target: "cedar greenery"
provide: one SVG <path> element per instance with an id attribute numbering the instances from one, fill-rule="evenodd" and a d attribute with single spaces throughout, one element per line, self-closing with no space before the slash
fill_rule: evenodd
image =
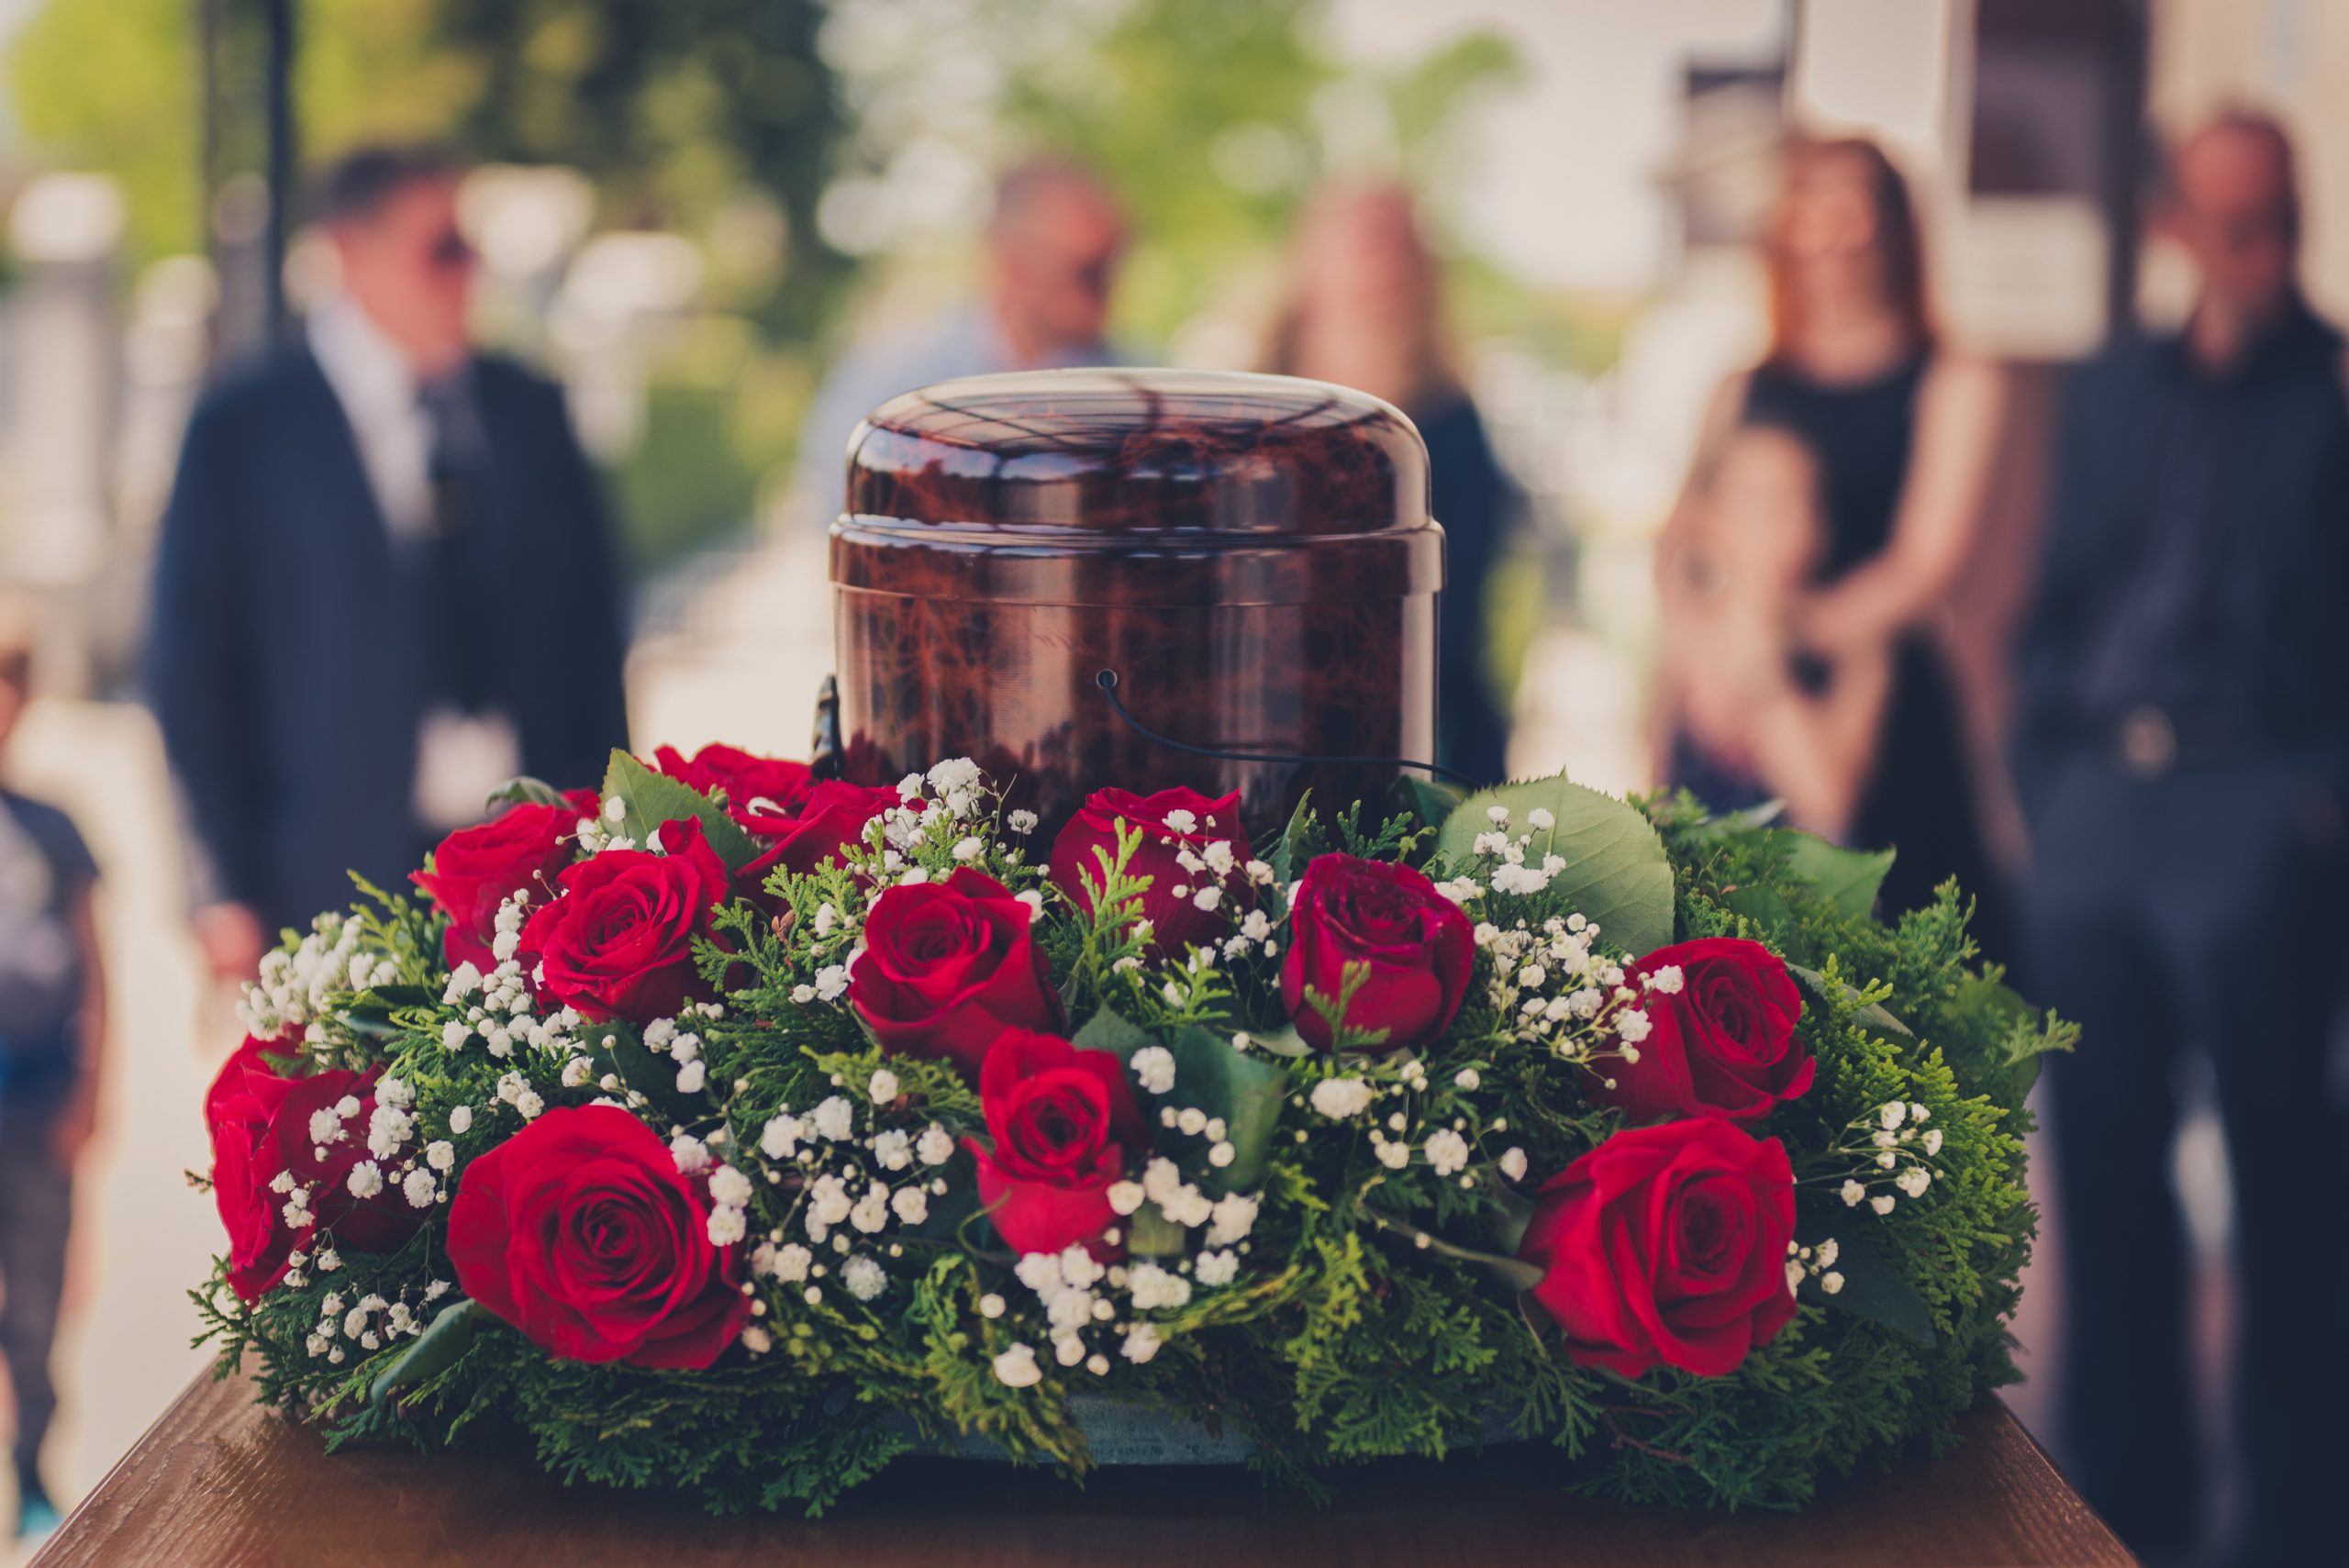
<path id="1" fill-rule="evenodd" d="M 1806 1283 L 1796 1321 L 1720 1379 L 1662 1370 L 1633 1381 L 1567 1362 L 1511 1258 L 1524 1201 L 1374 1159 L 1361 1118 L 1337 1126 L 1303 1109 L 1314 1083 L 1342 1072 L 1386 1086 L 1415 1068 L 1397 1057 L 1317 1058 L 1282 1032 L 1275 966 L 1246 960 L 1164 989 L 1168 970 L 1119 968 L 1140 946 L 1114 914 L 1132 883 L 1111 886 L 1094 917 L 1059 903 L 1038 930 L 1085 1044 L 1187 1051 L 1182 1083 L 1227 1056 L 1276 1085 L 1278 1119 L 1248 1184 L 1263 1200 L 1238 1281 L 1156 1317 L 1161 1352 L 1105 1380 L 1052 1367 L 1034 1387 L 1008 1387 L 990 1368 L 1019 1329 L 979 1306 L 990 1293 L 1019 1294 L 955 1156 L 956 1191 L 904 1237 L 883 1300 L 758 1282 L 773 1351 L 687 1373 L 558 1362 L 452 1293 L 427 1300 L 427 1281 L 448 1278 L 445 1204 L 394 1254 L 356 1254 L 244 1306 L 226 1286 L 226 1262 L 193 1297 L 222 1375 L 250 1369 L 263 1399 L 323 1426 L 331 1442 L 402 1441 L 425 1449 L 518 1440 L 566 1482 L 692 1489 L 714 1510 L 824 1507 L 903 1455 L 977 1435 L 1023 1462 L 1086 1470 L 1084 1400 L 1110 1396 L 1245 1434 L 1266 1477 L 1313 1490 L 1349 1463 L 1391 1455 L 1462 1456 L 1497 1440 L 1550 1444 L 1561 1486 L 1667 1506 L 1798 1507 L 1823 1477 L 1882 1465 L 1912 1447 L 1946 1448 L 1954 1417 L 2015 1374 L 2006 1331 L 2036 1223 L 2023 1180 L 2024 1100 L 2042 1051 L 2069 1046 L 2069 1029 L 2034 1014 L 1972 958 L 1957 890 L 1888 926 L 1867 914 L 1884 864 L 1750 818 L 1709 819 L 1685 796 L 1597 813 L 1630 853 L 1669 861 L 1671 935 L 1763 940 L 1806 981 L 1801 1035 L 1819 1065 L 1814 1088 L 1769 1118 L 1795 1160 L 1802 1240 L 1838 1239 L 1851 1286 L 1836 1298 Z M 882 1056 L 848 1008 L 796 1002 L 792 994 L 854 945 L 852 922 L 818 936 L 819 906 L 862 907 L 858 866 L 774 878 L 775 917 L 739 902 L 721 914 L 699 962 L 725 995 L 725 1017 L 700 1024 L 708 1090 L 682 1095 L 631 1028 L 595 1025 L 594 1079 L 615 1073 L 664 1136 L 674 1124 L 726 1151 L 754 1148 L 768 1117 L 889 1068 L 916 1122 L 983 1132 L 976 1093 L 947 1064 Z M 596 1099 L 597 1084 L 558 1088 L 562 1059 L 521 1047 L 508 1062 L 445 1048 L 439 919 L 408 900 L 367 889 L 365 946 L 396 963 L 395 981 L 335 999 L 317 1059 L 351 1067 L 379 1062 L 415 1087 L 418 1136 L 454 1143 L 455 1173 L 519 1126 L 495 1089 L 501 1072 L 523 1071 L 552 1106 Z M 1585 1070 L 1508 1037 L 1484 993 L 1491 955 L 1480 947 L 1467 1006 L 1440 1043 L 1418 1054 L 1423 1125 L 1475 1127 L 1479 1172 L 1506 1142 L 1525 1148 L 1531 1188 L 1609 1136 L 1620 1118 L 1584 1098 Z M 1922 1104 L 1944 1139 L 1931 1192 L 1880 1217 L 1836 1199 L 1852 1129 L 1889 1100 Z M 1455 873 L 1466 836 L 1423 810 L 1366 827 L 1356 805 L 1327 822 L 1302 809 L 1271 851 L 1270 914 L 1311 855 L 1330 847 Z M 338 1366 L 305 1348 L 332 1296 L 411 1302 L 434 1328 Z M 1573 912 L 1565 892 L 1487 897 L 1483 918 L 1542 920 Z M 788 1190 L 755 1183 L 752 1239 L 786 1222 Z M 1040 871 L 1017 850 L 985 862 L 1012 886 L 1036 886 Z M 908 859 L 946 870 L 954 831 L 941 822 Z M 1222 1042 L 1237 1029 L 1256 1031 L 1263 1046 L 1242 1057 Z M 477 1107 L 468 1132 L 449 1128 L 456 1106 Z M 1223 1190 L 1196 1158 L 1185 1176 Z"/>

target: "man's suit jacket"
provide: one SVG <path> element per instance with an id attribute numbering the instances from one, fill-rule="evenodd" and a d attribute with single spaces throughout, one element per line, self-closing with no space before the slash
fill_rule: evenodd
<path id="1" fill-rule="evenodd" d="M 395 890 L 426 847 L 412 806 L 419 724 L 427 705 L 431 586 L 387 532 L 342 406 L 308 349 L 291 346 L 227 375 L 200 400 L 189 425 L 157 559 L 147 681 L 168 754 L 220 897 L 250 905 L 274 929 L 351 902 L 351 871 Z M 518 727 L 525 771 L 567 787 L 598 782 L 610 748 L 626 744 L 621 595 L 598 488 L 554 386 L 500 358 L 478 359 L 473 383 L 489 456 L 485 493 L 471 515 L 468 563 L 493 607 L 466 639 L 492 700 Z"/>

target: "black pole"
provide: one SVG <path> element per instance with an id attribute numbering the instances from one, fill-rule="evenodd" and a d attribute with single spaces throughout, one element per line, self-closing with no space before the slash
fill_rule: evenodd
<path id="1" fill-rule="evenodd" d="M 293 203 L 296 153 L 291 77 L 295 43 L 292 0 L 265 0 L 268 39 L 266 95 L 268 217 L 264 256 L 268 328 L 273 338 L 283 334 L 287 325 L 284 272 L 289 216 Z"/>

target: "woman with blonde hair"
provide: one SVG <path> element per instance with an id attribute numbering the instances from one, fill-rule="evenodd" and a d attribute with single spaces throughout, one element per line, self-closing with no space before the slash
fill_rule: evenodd
<path id="1" fill-rule="evenodd" d="M 1784 187 L 1763 239 L 1771 315 L 1771 343 L 1761 363 L 1725 381 L 1708 411 L 1688 488 L 1660 539 L 1658 567 L 1667 637 L 1705 613 L 1713 584 L 1702 541 L 1707 530 L 1737 527 L 1735 516 L 1708 517 L 1712 475 L 1742 431 L 1764 426 L 1798 439 L 1813 458 L 1823 534 L 1806 591 L 1788 607 L 1784 632 L 1788 656 L 1801 660 L 1812 684 L 1831 683 L 1836 668 L 1882 662 L 1889 676 L 1874 745 L 1845 748 L 1843 837 L 1857 845 L 1899 851 L 1882 893 L 1886 914 L 1920 906 L 1951 876 L 1978 903 L 1975 932 L 1987 954 L 2002 956 L 2007 943 L 2001 884 L 1982 840 L 1958 703 L 1929 628 L 1980 538 L 2005 391 L 1996 367 L 1940 346 L 1931 322 L 1923 240 L 1910 189 L 1883 150 L 1864 139 L 1800 139 L 1788 150 Z"/>
<path id="2" fill-rule="evenodd" d="M 1440 599 L 1439 762 L 1491 783 L 1505 777 L 1508 725 L 1487 674 L 1484 601 L 1503 535 L 1519 498 L 1499 466 L 1453 357 L 1444 319 L 1440 266 L 1424 241 L 1408 191 L 1392 183 L 1331 186 L 1310 202 L 1295 238 L 1292 295 L 1275 334 L 1267 369 L 1366 391 L 1401 407 L 1416 423 L 1429 449 L 1432 510 L 1447 534 L 1447 582 Z"/>

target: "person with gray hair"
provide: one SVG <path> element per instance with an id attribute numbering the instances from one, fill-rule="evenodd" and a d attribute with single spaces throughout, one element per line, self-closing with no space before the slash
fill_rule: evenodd
<path id="1" fill-rule="evenodd" d="M 2191 1415 L 2187 1259 L 2170 1164 L 2180 1062 L 2192 1050 L 2209 1062 L 2232 1175 L 2241 1313 L 2232 1423 L 2242 1440 L 2246 1562 L 2313 1563 L 2339 1551 L 2332 1491 L 2349 1449 L 2341 1418 L 2344 1235 L 2328 1203 L 2345 1119 L 2326 1078 L 2327 1039 L 2342 999 L 2343 824 L 2349 806 L 2349 647 L 2338 621 L 2349 595 L 2349 402 L 2342 334 L 2310 308 L 2297 281 L 2299 211 L 2290 140 L 2271 118 L 2236 112 L 2202 126 L 2174 150 L 2157 222 L 2198 263 L 2202 292 L 2182 332 L 2123 339 L 2078 373 L 2064 411 L 2036 606 L 2020 651 L 2016 773 L 2033 846 L 2025 991 L 2083 1029 L 2078 1051 L 2050 1059 L 2065 1305 L 2061 1401 L 2074 1480 L 2134 1550 L 2154 1558 L 2194 1550 L 2209 1495 Z"/>
<path id="2" fill-rule="evenodd" d="M 892 395 L 933 383 L 975 374 L 1119 362 L 1104 334 L 1129 232 L 1122 206 L 1108 186 L 1093 172 L 1065 158 L 1043 157 L 1022 161 L 1000 176 L 984 235 L 979 295 L 969 305 L 910 334 L 852 348 L 832 367 L 804 423 L 799 442 L 800 492 L 826 524 L 840 512 L 845 490 L 845 445 L 860 418 Z"/>

